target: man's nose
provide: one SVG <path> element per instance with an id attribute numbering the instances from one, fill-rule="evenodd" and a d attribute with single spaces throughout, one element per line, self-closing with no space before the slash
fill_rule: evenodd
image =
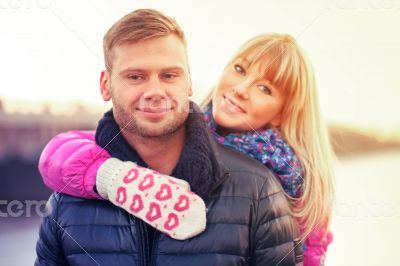
<path id="1" fill-rule="evenodd" d="M 143 92 L 143 97 L 146 101 L 147 100 L 155 101 L 164 99 L 168 96 L 167 95 L 158 77 L 154 76 L 152 78 L 151 76 L 147 85 L 144 94 Z"/>

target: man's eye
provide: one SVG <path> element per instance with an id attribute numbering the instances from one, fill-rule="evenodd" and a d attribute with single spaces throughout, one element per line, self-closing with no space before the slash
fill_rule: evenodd
<path id="1" fill-rule="evenodd" d="M 245 73 L 245 71 L 241 65 L 237 64 L 235 64 L 234 67 L 235 71 L 240 74 L 244 75 Z"/>
<path id="2" fill-rule="evenodd" d="M 143 79 L 143 77 L 139 75 L 131 75 L 130 74 L 129 79 L 133 80 L 138 81 Z"/>
<path id="3" fill-rule="evenodd" d="M 260 90 L 262 92 L 266 94 L 271 95 L 271 91 L 267 86 L 263 85 L 258 85 L 258 87 Z"/>
<path id="4" fill-rule="evenodd" d="M 166 79 L 173 79 L 177 77 L 177 75 L 173 73 L 165 73 L 167 74 L 163 74 L 163 78 Z"/>

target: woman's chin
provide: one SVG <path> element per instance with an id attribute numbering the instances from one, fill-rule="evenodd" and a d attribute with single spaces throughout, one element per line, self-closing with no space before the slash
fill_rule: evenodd
<path id="1" fill-rule="evenodd" d="M 217 133 L 222 133 L 226 134 L 233 133 L 240 131 L 240 129 L 238 129 L 238 125 L 232 118 L 225 114 L 215 113 L 214 116 L 214 120 L 217 126 Z"/>

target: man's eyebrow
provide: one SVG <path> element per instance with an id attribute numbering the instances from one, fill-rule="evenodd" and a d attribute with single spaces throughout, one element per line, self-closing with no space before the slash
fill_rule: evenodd
<path id="1" fill-rule="evenodd" d="M 145 73 L 146 71 L 146 70 L 138 68 L 128 68 L 121 70 L 119 73 L 119 74 L 123 74 L 131 72 L 140 73 Z"/>
<path id="2" fill-rule="evenodd" d="M 146 73 L 149 71 L 144 69 L 138 68 L 128 68 L 121 70 L 119 73 L 122 75 L 126 73 L 132 72 L 139 73 Z M 176 71 L 183 72 L 185 71 L 184 67 L 180 66 L 169 66 L 171 67 L 161 68 L 160 70 L 161 72 Z"/>
<path id="3" fill-rule="evenodd" d="M 182 67 L 180 66 L 172 66 L 170 67 L 163 68 L 160 70 L 164 71 L 168 71 L 166 72 L 171 71 L 178 71 L 182 72 L 186 70 Z"/>

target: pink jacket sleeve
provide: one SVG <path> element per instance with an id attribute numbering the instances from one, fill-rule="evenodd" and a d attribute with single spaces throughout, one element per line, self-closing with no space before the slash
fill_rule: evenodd
<path id="1" fill-rule="evenodd" d="M 50 188 L 55 191 L 79 197 L 97 199 L 102 199 L 99 195 L 94 192 L 94 187 L 96 183 L 96 173 L 99 168 L 110 156 L 107 152 L 95 143 L 94 135 L 94 131 L 69 131 L 56 136 L 47 144 L 40 157 L 39 164 L 39 170 L 42 176 L 44 183 Z"/>
<path id="2" fill-rule="evenodd" d="M 309 235 L 305 241 L 307 248 L 304 253 L 303 266 L 317 266 L 324 265 L 325 256 L 327 251 L 328 246 L 333 240 L 333 235 L 331 231 L 328 232 L 325 238 L 323 238 L 323 230 L 315 230 Z"/>

